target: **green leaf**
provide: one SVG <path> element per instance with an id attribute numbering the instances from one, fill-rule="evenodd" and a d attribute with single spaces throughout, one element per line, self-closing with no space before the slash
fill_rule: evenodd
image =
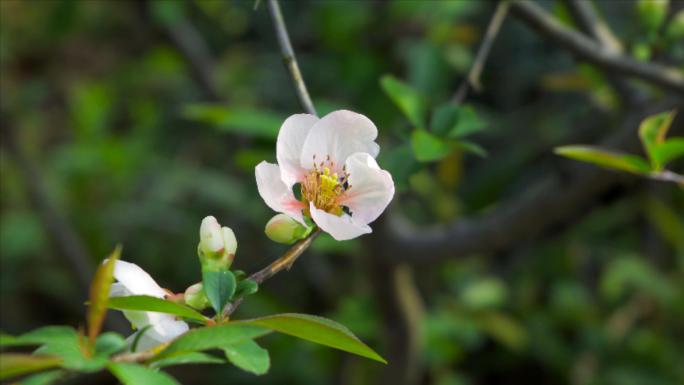
<path id="1" fill-rule="evenodd" d="M 36 374 L 29 377 L 23 379 L 20 384 L 23 385 L 48 385 L 53 383 L 57 381 L 64 376 L 65 372 L 60 370 L 53 370 L 45 372 Z"/>
<path id="2" fill-rule="evenodd" d="M 472 153 L 481 157 L 487 157 L 488 153 L 484 148 L 477 144 L 473 142 L 464 140 L 460 140 L 454 143 L 456 147 L 461 149 L 466 152 Z"/>
<path id="3" fill-rule="evenodd" d="M 411 87 L 403 82 L 390 75 L 384 75 L 380 81 L 381 86 L 384 91 L 400 109 L 413 125 L 416 128 L 425 128 L 426 101 L 422 95 Z"/>
<path id="4" fill-rule="evenodd" d="M 224 105 L 200 104 L 196 104 L 185 107 L 183 113 L 186 118 L 211 125 L 223 131 L 251 136 L 266 139 L 276 139 L 283 120 L 282 116 L 263 110 L 258 110 L 247 107 L 227 107 Z"/>
<path id="5" fill-rule="evenodd" d="M 98 356 L 107 357 L 125 348 L 127 344 L 124 338 L 118 334 L 113 332 L 105 332 L 98 337 L 95 344 L 95 355 Z"/>
<path id="6" fill-rule="evenodd" d="M 648 164 L 644 159 L 634 155 L 608 151 L 589 146 L 573 145 L 569 146 L 555 147 L 555 153 L 559 155 L 578 160 L 595 164 L 605 168 L 616 169 L 642 175 L 649 174 L 650 168 Z"/>
<path id="7" fill-rule="evenodd" d="M 160 368 L 170 366 L 188 364 L 221 364 L 225 362 L 225 360 L 221 358 L 209 354 L 198 352 L 188 352 L 190 353 L 181 354 L 159 360 L 154 363 L 154 367 Z"/>
<path id="8" fill-rule="evenodd" d="M 632 293 L 637 293 L 640 295 L 650 296 L 664 305 L 671 305 L 677 301 L 678 287 L 670 281 L 659 271 L 642 258 L 635 256 L 628 256 L 615 259 L 606 266 L 600 281 L 600 292 L 606 299 L 612 302 L 617 302 L 622 299 L 627 297 Z"/>
<path id="9" fill-rule="evenodd" d="M 478 324 L 495 340 L 513 350 L 520 350 L 524 349 L 528 341 L 528 336 L 524 327 L 519 322 L 502 312 L 490 311 L 486 311 L 477 315 Z"/>
<path id="10" fill-rule="evenodd" d="M 438 160 L 443 158 L 451 153 L 452 149 L 451 145 L 445 140 L 427 131 L 421 129 L 413 130 L 411 145 L 415 156 L 418 161 L 427 162 Z"/>
<path id="11" fill-rule="evenodd" d="M 60 357 L 63 361 L 62 366 L 68 369 L 84 371 L 95 371 L 101 369 L 105 364 L 109 355 L 120 350 L 126 345 L 122 337 L 115 333 L 104 333 L 98 337 L 95 343 L 95 353 L 91 358 L 87 355 L 82 344 L 83 336 L 78 334 L 73 328 L 58 326 L 50 326 L 38 329 L 10 339 L 3 339 L 4 346 L 41 345 L 35 352 L 40 354 Z"/>
<path id="12" fill-rule="evenodd" d="M 439 135 L 455 139 L 462 138 L 471 134 L 482 130 L 485 126 L 484 122 L 479 118 L 474 108 L 469 105 L 458 106 L 452 103 L 447 103 L 437 108 L 433 113 L 430 127 L 431 131 Z"/>
<path id="13" fill-rule="evenodd" d="M 462 303 L 467 307 L 473 309 L 481 309 L 501 306 L 505 302 L 507 293 L 506 288 L 502 281 L 496 278 L 482 278 L 472 282 L 463 289 L 460 298 Z"/>
<path id="14" fill-rule="evenodd" d="M 41 355 L 7 353 L 5 354 L 0 354 L 0 380 L 47 369 L 57 367 L 62 363 L 62 359 L 58 357 Z"/>
<path id="15" fill-rule="evenodd" d="M 684 155 L 684 138 L 671 138 L 656 146 L 654 150 L 649 154 L 654 158 L 656 163 L 663 167 L 668 163 Z"/>
<path id="16" fill-rule="evenodd" d="M 73 334 L 64 336 L 55 339 L 38 348 L 34 353 L 61 357 L 63 361 L 62 365 L 64 368 L 87 372 L 93 372 L 99 370 L 105 366 L 107 361 L 107 356 L 101 354 L 90 357 L 81 341 L 83 340 L 83 336 L 72 330 Z"/>
<path id="17" fill-rule="evenodd" d="M 167 374 L 162 372 L 156 371 L 140 365 L 124 363 L 110 363 L 108 367 L 112 374 L 124 385 L 180 385 L 177 381 Z"/>
<path id="18" fill-rule="evenodd" d="M 362 342 L 355 336 L 344 326 L 331 320 L 320 317 L 302 314 L 287 313 L 248 320 L 235 321 L 231 324 L 253 325 L 265 327 L 279 332 L 358 355 L 384 363 L 387 362 L 374 351 Z"/>
<path id="19" fill-rule="evenodd" d="M 655 154 L 658 147 L 665 141 L 665 137 L 675 115 L 675 111 L 669 111 L 650 116 L 642 121 L 639 127 L 639 135 L 643 145 L 649 157 L 653 169 L 659 172 L 662 168 L 662 164 L 659 159 Z"/>
<path id="20" fill-rule="evenodd" d="M 453 103 L 447 103 L 438 107 L 433 111 L 430 123 L 430 131 L 438 135 L 445 136 L 457 125 L 459 117 L 459 107 Z"/>
<path id="21" fill-rule="evenodd" d="M 202 274 L 203 280 L 203 287 L 207 298 L 217 314 L 220 314 L 223 308 L 233 296 L 236 290 L 236 282 L 235 277 L 231 271 L 225 270 L 218 271 L 208 270 L 203 270 Z"/>
<path id="22" fill-rule="evenodd" d="M 146 311 L 173 314 L 182 317 L 205 322 L 208 318 L 191 308 L 181 304 L 150 296 L 139 295 L 137 296 L 130 296 L 112 297 L 109 302 L 108 306 L 113 309 L 120 310 Z"/>
<path id="23" fill-rule="evenodd" d="M 256 293 L 258 290 L 259 285 L 256 281 L 249 279 L 245 279 L 240 281 L 237 285 L 236 291 L 235 293 L 235 297 L 242 297 L 250 295 Z"/>
<path id="24" fill-rule="evenodd" d="M 104 263 L 100 265 L 95 274 L 90 287 L 90 302 L 87 316 L 88 330 L 88 337 L 91 344 L 94 344 L 97 337 L 101 329 L 107 309 L 107 304 L 109 297 L 110 290 L 113 280 L 113 273 L 116 262 L 120 257 L 121 251 L 121 247 L 117 246 Z"/>
<path id="25" fill-rule="evenodd" d="M 482 131 L 486 126 L 485 122 L 481 120 L 473 107 L 468 105 L 463 105 L 458 112 L 458 120 L 456 126 L 451 129 L 448 135 L 451 138 L 461 138 L 476 132 Z"/>
<path id="26" fill-rule="evenodd" d="M 76 338 L 76 331 L 72 328 L 64 326 L 46 326 L 26 333 L 20 336 L 16 337 L 5 335 L 0 340 L 0 346 L 16 346 L 39 345 L 54 343 L 58 343 L 66 339 Z"/>
<path id="27" fill-rule="evenodd" d="M 660 27 L 666 18 L 669 0 L 638 0 L 637 5 L 637 10 L 640 21 L 650 34 L 654 34 Z"/>
<path id="28" fill-rule="evenodd" d="M 246 341 L 229 346 L 223 349 L 229 361 L 239 368 L 257 375 L 261 375 L 267 373 L 270 367 L 270 359 L 268 351 L 262 348 L 253 340 L 246 340 Z"/>
<path id="29" fill-rule="evenodd" d="M 177 355 L 175 354 L 218 348 L 224 348 L 230 345 L 253 339 L 267 334 L 271 331 L 267 327 L 239 323 L 235 322 L 216 326 L 194 329 L 184 334 L 177 339 L 158 355 L 159 359 Z"/>

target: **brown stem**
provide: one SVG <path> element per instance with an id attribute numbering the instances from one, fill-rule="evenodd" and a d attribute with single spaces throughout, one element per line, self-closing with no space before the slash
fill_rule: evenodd
<path id="1" fill-rule="evenodd" d="M 320 233 L 320 229 L 316 228 L 307 238 L 299 241 L 294 245 L 284 254 L 279 258 L 264 268 L 252 274 L 247 278 L 260 284 L 274 275 L 283 270 L 289 270 L 302 253 L 310 247 L 312 243 Z M 239 298 L 231 303 L 227 304 L 222 313 L 223 318 L 231 315 L 241 304 L 243 302 L 243 298 Z"/>

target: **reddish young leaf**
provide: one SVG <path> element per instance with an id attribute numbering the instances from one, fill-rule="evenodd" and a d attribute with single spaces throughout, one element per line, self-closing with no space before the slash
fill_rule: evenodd
<path id="1" fill-rule="evenodd" d="M 101 329 L 107 309 L 110 289 L 113 281 L 113 274 L 115 263 L 119 259 L 121 252 L 121 247 L 117 246 L 106 261 L 97 269 L 90 288 L 90 302 L 87 316 L 88 330 L 88 337 L 92 347 Z"/>

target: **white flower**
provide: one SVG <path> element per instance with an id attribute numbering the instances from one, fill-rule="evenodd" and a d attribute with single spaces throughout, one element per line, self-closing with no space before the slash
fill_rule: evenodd
<path id="1" fill-rule="evenodd" d="M 375 140 L 377 136 L 377 127 L 364 115 L 340 109 L 320 119 L 310 114 L 296 114 L 287 118 L 281 127 L 277 140 L 276 152 L 278 164 L 262 162 L 256 167 L 255 173 L 259 192 L 266 204 L 274 210 L 288 215 L 304 224 L 304 216 L 309 216 L 324 231 L 328 232 L 337 240 L 351 239 L 372 231 L 368 224 L 376 219 L 384 210 L 394 196 L 394 184 L 390 172 L 380 169 L 375 159 L 379 152 L 379 147 Z M 293 189 L 297 184 L 302 200 L 296 199 Z"/>
<path id="2" fill-rule="evenodd" d="M 188 324 L 182 321 L 177 321 L 173 315 L 155 312 L 131 311 L 123 311 L 124 315 L 131 323 L 134 329 L 140 330 L 150 325 L 139 340 L 136 351 L 147 350 L 172 339 L 189 330 Z M 118 260 L 115 264 L 113 275 L 117 282 L 112 284 L 109 297 L 136 295 L 144 295 L 163 298 L 167 295 L 166 291 L 160 287 L 148 273 L 135 264 Z M 135 338 L 135 334 L 128 338 L 131 343 Z"/>

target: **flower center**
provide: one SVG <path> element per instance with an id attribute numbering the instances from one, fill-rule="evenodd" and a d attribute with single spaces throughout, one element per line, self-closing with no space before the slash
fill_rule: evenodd
<path id="1" fill-rule="evenodd" d="M 331 173 L 330 169 L 334 168 L 334 164 L 328 155 L 325 162 L 321 162 L 316 164 L 314 155 L 314 167 L 306 176 L 301 184 L 301 197 L 303 201 L 312 202 L 316 208 L 335 215 L 341 215 L 344 211 L 339 201 L 340 196 L 350 187 L 347 182 L 349 175 L 343 167 L 343 174 L 341 177 L 336 173 Z"/>

